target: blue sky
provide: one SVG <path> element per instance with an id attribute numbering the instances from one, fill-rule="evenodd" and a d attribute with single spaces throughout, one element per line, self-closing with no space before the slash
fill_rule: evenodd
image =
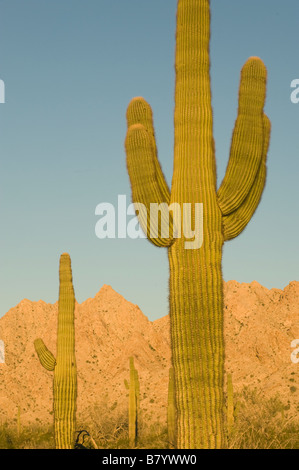
<path id="1" fill-rule="evenodd" d="M 95 295 L 103 284 L 109 284 L 130 301 L 137 304 L 152 321 L 168 312 L 168 263 L 166 250 L 155 248 L 146 240 L 98 240 L 95 235 L 95 206 L 102 202 L 116 203 L 118 194 L 126 194 L 130 203 L 131 194 L 125 161 L 124 144 L 126 128 L 125 114 L 127 105 L 133 96 L 143 95 L 152 105 L 160 160 L 169 183 L 171 182 L 173 154 L 174 62 L 176 0 L 25 0 L 0 0 L 0 77 L 6 84 L 6 103 L 0 105 L 0 211 L 1 215 L 0 250 L 0 316 L 24 298 L 56 302 L 58 293 L 58 264 L 60 254 L 65 251 L 71 254 L 76 297 L 79 302 Z M 236 239 L 225 244 L 223 255 L 223 275 L 225 280 L 234 279 L 242 283 L 256 280 L 265 286 L 283 288 L 292 280 L 298 280 L 299 253 L 298 246 L 299 105 L 290 102 L 290 82 L 299 76 L 298 40 L 299 22 L 299 0 L 212 0 L 211 72 L 218 180 L 219 185 L 226 169 L 232 131 L 236 115 L 240 69 L 250 55 L 261 56 L 268 69 L 268 86 L 266 111 L 272 122 L 272 138 L 268 161 L 267 183 L 260 206 L 245 231 Z"/>

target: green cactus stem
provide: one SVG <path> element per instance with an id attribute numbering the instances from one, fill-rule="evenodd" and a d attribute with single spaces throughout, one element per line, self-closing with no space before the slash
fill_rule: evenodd
<path id="1" fill-rule="evenodd" d="M 175 448 L 176 439 L 175 435 L 176 431 L 176 415 L 175 394 L 174 371 L 174 369 L 170 367 L 169 374 L 168 398 L 167 417 L 168 439 L 170 449 L 171 448 Z"/>
<path id="2" fill-rule="evenodd" d="M 126 389 L 129 390 L 129 384 L 127 380 L 125 378 L 124 380 L 124 384 Z"/>
<path id="3" fill-rule="evenodd" d="M 74 319 L 75 299 L 72 281 L 71 261 L 69 255 L 65 253 L 61 255 L 59 272 L 60 284 L 58 309 L 57 350 L 56 359 L 40 339 L 35 340 L 34 345 L 40 361 L 44 368 L 49 371 L 54 371 L 53 391 L 54 407 L 54 419 L 55 441 L 57 449 L 70 449 L 74 447 L 74 438 L 76 414 L 77 386 L 77 376 L 75 352 L 75 332 Z"/>
<path id="4" fill-rule="evenodd" d="M 18 406 L 17 419 L 17 436 L 19 440 L 21 433 L 21 410 L 20 406 Z"/>
<path id="5" fill-rule="evenodd" d="M 231 435 L 232 432 L 234 427 L 234 409 L 235 411 L 234 402 L 234 396 L 232 379 L 232 375 L 228 373 L 227 378 L 227 427 L 228 435 Z"/>
<path id="6" fill-rule="evenodd" d="M 266 178 L 266 160 L 270 135 L 270 122 L 263 110 L 265 101 L 267 72 L 262 60 L 252 56 L 243 67 L 240 80 L 238 114 L 233 134 L 227 171 L 220 188 L 216 188 L 216 167 L 211 98 L 209 47 L 210 37 L 210 0 L 179 0 L 177 9 L 175 102 L 174 123 L 175 128 L 173 177 L 170 191 L 164 178 L 157 155 L 151 107 L 142 97 L 134 98 L 128 107 L 127 116 L 128 129 L 126 139 L 127 166 L 130 178 L 134 204 L 142 203 L 147 211 L 139 211 L 140 223 L 148 238 L 154 245 L 168 248 L 170 271 L 170 311 L 172 359 L 174 369 L 177 416 L 177 427 L 176 432 L 178 448 L 220 448 L 226 445 L 224 406 L 224 346 L 223 323 L 223 284 L 221 266 L 223 242 L 239 235 L 247 225 L 260 201 Z M 164 209 L 170 204 L 178 204 L 182 212 L 184 203 L 203 204 L 203 244 L 195 249 L 186 249 L 188 240 L 183 231 L 180 239 L 172 229 L 173 223 L 178 224 L 178 212 Z M 151 237 L 150 210 L 152 203 L 162 204 L 159 222 L 163 228 L 169 217 L 170 234 L 163 237 L 161 230 L 157 237 Z M 193 228 L 196 222 L 194 210 L 192 216 Z"/>
<path id="7" fill-rule="evenodd" d="M 129 437 L 130 447 L 135 447 L 137 442 L 138 413 L 139 405 L 140 388 L 139 385 L 138 373 L 134 366 L 134 359 L 132 356 L 130 359 L 130 372 L 129 395 Z"/>

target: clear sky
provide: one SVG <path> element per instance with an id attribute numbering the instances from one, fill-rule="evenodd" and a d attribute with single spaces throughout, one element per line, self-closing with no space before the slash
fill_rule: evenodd
<path id="1" fill-rule="evenodd" d="M 0 248 L 0 316 L 24 298 L 56 302 L 58 294 L 58 265 L 60 253 L 67 251 L 71 254 L 76 297 L 79 302 L 95 295 L 103 284 L 109 284 L 131 302 L 136 303 L 152 321 L 168 313 L 168 263 L 166 250 L 155 248 L 146 240 L 99 240 L 95 235 L 95 206 L 102 202 L 116 203 L 118 194 L 125 194 L 131 203 L 131 194 L 125 161 L 124 142 L 126 130 L 125 114 L 127 105 L 133 96 L 143 96 L 152 104 L 160 161 L 170 184 L 172 175 L 173 151 L 174 65 L 176 0 L 0 0 L 0 77 L 6 85 L 6 104 L 0 104 L 0 211 L 1 215 Z M 266 109 L 273 125 L 266 187 L 259 208 L 245 231 L 237 238 L 225 244 L 223 256 L 223 276 L 226 281 L 232 279 L 242 282 L 256 280 L 267 287 L 283 288 L 292 280 L 299 280 L 298 219 L 299 183 L 299 104 L 290 103 L 291 81 L 299 76 L 299 0 L 211 0 L 211 69 L 218 180 L 219 185 L 226 169 L 232 131 L 236 115 L 240 69 L 249 56 L 261 56 L 268 69 L 268 87 Z"/>

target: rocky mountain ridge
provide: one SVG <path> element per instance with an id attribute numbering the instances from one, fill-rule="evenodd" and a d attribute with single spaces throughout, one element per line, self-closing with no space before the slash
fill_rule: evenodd
<path id="1" fill-rule="evenodd" d="M 88 425 L 104 420 L 127 414 L 128 394 L 124 381 L 129 379 L 129 357 L 134 355 L 136 368 L 140 375 L 141 409 L 144 422 L 164 425 L 166 421 L 168 373 L 171 362 L 169 320 L 168 315 L 151 323 L 137 305 L 131 304 L 109 286 L 104 285 L 93 299 L 88 299 L 81 304 L 76 303 L 75 315 L 76 321 L 76 352 L 78 375 L 78 422 Z M 224 284 L 224 318 L 226 353 L 226 370 L 232 373 L 235 390 L 239 390 L 246 385 L 260 389 L 266 397 L 278 394 L 285 403 L 289 402 L 293 411 L 299 410 L 299 365 L 291 361 L 291 342 L 299 337 L 299 282 L 293 281 L 283 289 L 267 289 L 256 282 L 248 284 L 230 281 Z M 48 304 L 42 301 L 34 302 L 25 299 L 9 311 L 0 319 L 0 338 L 5 344 L 5 363 L 0 365 L 0 423 L 15 423 L 19 406 L 23 426 L 52 423 L 52 374 L 43 369 L 35 353 L 33 342 L 37 337 L 41 337 L 49 349 L 55 354 L 58 303 Z"/>

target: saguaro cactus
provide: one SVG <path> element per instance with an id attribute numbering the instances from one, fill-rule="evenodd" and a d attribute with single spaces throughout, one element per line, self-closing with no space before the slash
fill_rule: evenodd
<path id="1" fill-rule="evenodd" d="M 134 204 L 142 203 L 147 211 L 139 211 L 140 222 L 151 242 L 158 246 L 168 248 L 170 268 L 170 310 L 172 357 L 176 382 L 177 430 L 177 444 L 179 448 L 222 448 L 225 444 L 224 389 L 223 292 L 221 266 L 223 242 L 239 235 L 250 220 L 258 204 L 264 187 L 266 174 L 266 159 L 270 134 L 270 123 L 263 111 L 266 91 L 266 68 L 259 58 L 251 57 L 242 68 L 240 85 L 238 114 L 232 139 L 230 156 L 225 177 L 218 191 L 216 187 L 216 169 L 211 100 L 209 48 L 210 32 L 210 0 L 179 0 L 177 8 L 175 109 L 174 118 L 175 133 L 174 150 L 174 166 L 171 191 L 167 187 L 157 156 L 151 107 L 142 97 L 134 98 L 129 105 L 127 113 L 128 130 L 125 144 L 127 156 L 127 165 L 131 183 Z M 151 236 L 149 220 L 150 208 L 152 203 L 168 205 L 176 202 L 182 209 L 183 203 L 203 203 L 203 243 L 198 249 L 186 249 L 184 232 L 179 239 L 175 232 L 166 238 Z M 161 221 L 164 225 L 168 214 L 161 209 Z M 176 212 L 172 210 L 174 222 L 178 220 Z M 196 215 L 192 212 L 192 222 L 194 228 Z"/>
<path id="2" fill-rule="evenodd" d="M 20 406 L 18 406 L 17 419 L 17 436 L 19 440 L 21 433 L 21 410 Z"/>
<path id="3" fill-rule="evenodd" d="M 169 374 L 168 399 L 167 416 L 168 439 L 169 444 L 170 448 L 174 448 L 176 441 L 175 435 L 176 431 L 176 413 L 175 396 L 174 373 L 174 369 L 170 367 Z"/>
<path id="4" fill-rule="evenodd" d="M 235 409 L 234 404 L 234 396 L 232 379 L 232 375 L 228 373 L 227 378 L 227 427 L 228 435 L 230 435 L 233 429 L 234 425 L 234 413 Z"/>
<path id="5" fill-rule="evenodd" d="M 139 401 L 139 384 L 138 373 L 134 366 L 134 359 L 132 356 L 130 359 L 130 373 L 129 396 L 129 439 L 131 447 L 135 447 L 137 438 L 138 415 Z"/>
<path id="6" fill-rule="evenodd" d="M 54 371 L 53 393 L 54 397 L 54 423 L 56 448 L 61 449 L 70 449 L 74 447 L 74 439 L 76 410 L 77 388 L 77 376 L 75 352 L 75 336 L 74 317 L 75 299 L 72 281 L 71 261 L 69 255 L 65 253 L 61 255 L 59 272 L 60 284 L 58 310 L 57 349 L 56 360 L 53 355 L 47 348 L 41 339 L 35 340 L 34 345 L 40 361 L 44 368 L 50 371 Z"/>
<path id="7" fill-rule="evenodd" d="M 5 345 L 3 340 L 0 340 L 0 364 L 3 363 L 4 365 L 5 361 Z"/>

